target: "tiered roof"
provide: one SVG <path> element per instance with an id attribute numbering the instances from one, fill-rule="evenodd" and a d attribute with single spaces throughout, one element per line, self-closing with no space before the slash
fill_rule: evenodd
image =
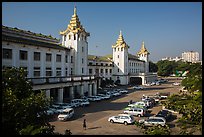
<path id="1" fill-rule="evenodd" d="M 83 27 L 80 22 L 77 14 L 76 7 L 74 7 L 74 14 L 73 14 L 69 24 L 68 25 L 67 29 L 63 31 L 60 31 L 60 34 L 63 35 L 69 32 L 73 32 L 75 34 L 81 32 L 85 32 L 89 37 L 90 34 L 86 32 L 84 28 Z"/>
<path id="2" fill-rule="evenodd" d="M 119 47 L 129 48 L 129 47 L 124 40 L 121 30 L 118 38 L 118 39 L 114 45 L 112 45 L 112 48 Z"/>
<path id="3" fill-rule="evenodd" d="M 142 46 L 140 50 L 137 54 L 137 55 L 144 54 L 142 53 L 146 54 L 150 54 L 145 47 L 144 40 L 142 43 Z"/>

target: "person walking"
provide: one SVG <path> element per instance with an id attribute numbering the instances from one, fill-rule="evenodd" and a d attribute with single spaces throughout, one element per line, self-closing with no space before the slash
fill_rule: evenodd
<path id="1" fill-rule="evenodd" d="M 86 130 L 86 119 L 84 119 L 83 124 L 83 129 Z"/>

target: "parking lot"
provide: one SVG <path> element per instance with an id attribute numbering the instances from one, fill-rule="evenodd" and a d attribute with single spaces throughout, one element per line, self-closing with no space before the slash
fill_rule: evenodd
<path id="1" fill-rule="evenodd" d="M 55 117 L 51 122 L 50 120 L 50 124 L 55 126 L 55 131 L 56 131 L 63 134 L 66 129 L 70 129 L 73 135 L 143 135 L 143 134 L 140 128 L 135 126 L 136 125 L 128 125 L 126 126 L 123 124 L 112 123 L 108 122 L 108 118 L 114 115 L 117 115 L 123 113 L 123 109 L 127 106 L 130 100 L 136 101 L 140 101 L 143 95 L 143 94 L 148 95 L 152 95 L 157 93 L 158 92 L 170 92 L 170 94 L 178 93 L 181 86 L 175 86 L 171 84 L 174 82 L 181 82 L 181 80 L 177 80 L 176 78 L 167 78 L 168 82 L 160 85 L 150 86 L 147 87 L 143 90 L 135 90 L 130 87 L 120 87 L 126 89 L 130 92 L 127 94 L 123 94 L 120 96 L 112 98 L 108 100 L 104 100 L 97 102 L 91 102 L 89 106 L 76 108 L 73 110 L 75 111 L 74 115 L 70 120 L 63 122 L 64 121 L 59 121 Z M 150 109 L 151 113 L 146 116 L 152 116 L 154 115 L 162 109 L 162 106 L 158 105 Z M 85 131 L 83 128 L 83 120 L 86 119 L 87 124 L 87 128 Z M 145 117 L 133 117 L 137 120 L 144 118 Z M 173 125 L 171 128 L 175 128 Z"/>

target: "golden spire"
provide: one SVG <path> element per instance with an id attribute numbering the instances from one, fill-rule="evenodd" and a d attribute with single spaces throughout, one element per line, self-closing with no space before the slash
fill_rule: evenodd
<path id="1" fill-rule="evenodd" d="M 125 47 L 129 48 L 129 47 L 124 40 L 121 29 L 120 32 L 117 42 L 116 40 L 116 44 L 115 44 L 111 47 L 114 48 L 118 46 Z"/>
<path id="2" fill-rule="evenodd" d="M 69 24 L 68 25 L 67 29 L 63 31 L 60 31 L 60 34 L 63 35 L 68 33 L 69 32 L 73 32 L 75 34 L 79 32 L 84 32 L 88 35 L 86 36 L 90 36 L 91 35 L 87 32 L 85 30 L 81 24 L 78 17 L 77 12 L 76 6 L 74 6 L 74 14 L 73 14 Z"/>
<path id="3" fill-rule="evenodd" d="M 76 6 L 74 6 L 74 15 L 76 16 L 77 15 Z"/>
<path id="4" fill-rule="evenodd" d="M 143 40 L 142 45 L 140 50 L 137 54 L 139 55 L 144 53 L 145 54 L 150 54 L 145 47 L 144 41 Z"/>

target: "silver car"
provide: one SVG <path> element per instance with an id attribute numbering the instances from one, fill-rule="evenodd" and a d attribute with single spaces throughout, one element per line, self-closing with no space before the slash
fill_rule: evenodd
<path id="1" fill-rule="evenodd" d="M 114 123 L 121 123 L 125 124 L 125 125 L 134 123 L 135 121 L 134 117 L 132 115 L 126 114 L 118 114 L 120 115 L 110 117 L 108 120 L 109 122 Z"/>
<path id="2" fill-rule="evenodd" d="M 143 123 L 145 127 L 146 126 L 151 126 L 158 125 L 165 126 L 166 125 L 166 121 L 165 118 L 161 117 L 149 117 L 149 118 L 145 120 L 146 119 L 143 119 L 139 120 L 139 123 Z"/>

